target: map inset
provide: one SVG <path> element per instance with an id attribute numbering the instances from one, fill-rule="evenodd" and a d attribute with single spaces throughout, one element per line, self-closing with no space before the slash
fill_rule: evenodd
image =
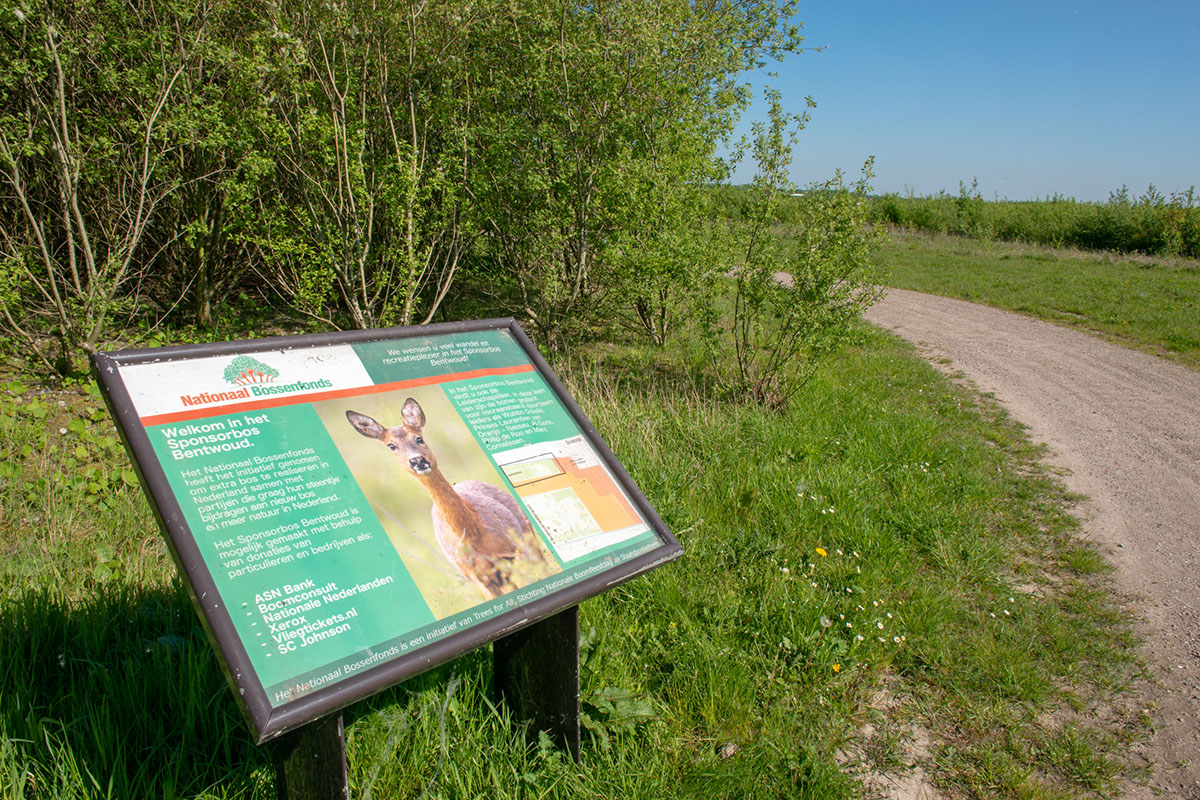
<path id="1" fill-rule="evenodd" d="M 563 560 L 570 561 L 617 543 L 643 532 L 648 528 L 598 457 L 580 436 L 496 454 L 498 463 Z"/>
<path id="2" fill-rule="evenodd" d="M 556 544 L 574 542 L 603 532 L 596 520 L 574 489 L 567 487 L 525 497 L 526 505 L 534 514 L 546 530 L 553 531 L 551 535 Z"/>

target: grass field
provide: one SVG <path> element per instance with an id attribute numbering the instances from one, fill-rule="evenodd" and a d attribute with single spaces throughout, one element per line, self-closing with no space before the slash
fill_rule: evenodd
<path id="1" fill-rule="evenodd" d="M 581 767 L 546 747 L 527 750 L 506 712 L 489 704 L 490 657 L 478 651 L 346 711 L 354 797 L 653 798 L 845 798 L 863 773 L 902 773 L 915 756 L 907 743 L 917 729 L 932 737 L 924 768 L 940 786 L 969 797 L 1107 797 L 1128 770 L 1123 754 L 1145 728 L 1112 700 L 1139 675 L 1127 621 L 1114 604 L 1102 558 L 1076 539 L 1063 487 L 1037 462 L 1038 453 L 998 410 L 952 385 L 892 338 L 863 329 L 855 345 L 820 371 L 784 415 L 720 401 L 680 366 L 688 355 L 609 345 L 579 352 L 559 369 L 584 408 L 686 548 L 683 560 L 583 604 L 583 689 L 589 734 Z M 251 744 L 137 487 L 94 396 L 79 390 L 48 394 L 10 383 L 0 396 L 0 796 L 7 798 L 274 797 L 268 753 Z"/>
<path id="2" fill-rule="evenodd" d="M 876 257 L 888 285 L 977 302 L 1096 332 L 1109 339 L 1195 367 L 1200 367 L 1200 262 L 1181 258 L 1113 255 L 1004 242 L 988 242 L 938 234 L 896 232 Z"/>

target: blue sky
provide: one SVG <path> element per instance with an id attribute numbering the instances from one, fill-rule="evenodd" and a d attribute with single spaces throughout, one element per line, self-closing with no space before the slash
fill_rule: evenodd
<path id="1" fill-rule="evenodd" d="M 1102 200 L 1124 183 L 1138 195 L 1152 182 L 1165 194 L 1200 184 L 1200 2 L 1005 2 L 1001 3 L 838 0 L 801 0 L 796 19 L 804 22 L 805 46 L 827 48 L 790 57 L 746 77 L 756 88 L 768 83 L 782 91 L 787 109 L 800 112 L 809 94 L 818 104 L 794 151 L 792 178 L 800 185 L 830 176 L 839 166 L 853 178 L 866 157 L 875 155 L 875 191 L 934 193 L 943 189 L 953 193 L 975 179 L 984 198 L 1032 199 L 1057 193 L 1083 200 Z M 757 101 L 738 127 L 747 131 L 750 119 L 766 117 Z M 732 177 L 737 184 L 753 177 L 753 166 L 743 164 Z"/>

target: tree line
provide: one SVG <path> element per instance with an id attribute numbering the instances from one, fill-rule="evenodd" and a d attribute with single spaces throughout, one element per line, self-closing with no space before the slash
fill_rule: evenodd
<path id="1" fill-rule="evenodd" d="M 1139 196 L 1134 196 L 1125 185 L 1110 194 L 1106 202 L 1085 202 L 1058 195 L 1035 201 L 984 200 L 974 181 L 970 187 L 961 182 L 957 196 L 943 192 L 927 197 L 887 194 L 872 199 L 872 219 L 884 224 L 933 233 L 952 234 L 983 240 L 1017 241 L 1087 250 L 1200 258 L 1200 203 L 1193 188 L 1166 196 L 1152 184 Z"/>
<path id="2" fill-rule="evenodd" d="M 71 373 L 117 321 L 147 311 L 208 326 L 231 295 L 251 288 L 328 327 L 373 327 L 428 322 L 464 276 L 522 318 L 548 345 L 566 340 L 597 320 L 619 315 L 661 336 L 674 298 L 714 257 L 699 233 L 703 187 L 724 176 L 716 149 L 748 102 L 739 73 L 800 48 L 791 5 L 770 0 L 580 3 L 508 0 L 325 1 L 26 0 L 0 13 L 0 327 L 48 369 Z"/>

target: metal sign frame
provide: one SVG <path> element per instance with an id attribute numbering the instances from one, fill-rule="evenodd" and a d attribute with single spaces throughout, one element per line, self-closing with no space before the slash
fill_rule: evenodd
<path id="1" fill-rule="evenodd" d="M 515 320 L 508 318 L 398 328 L 330 333 L 98 353 L 92 359 L 93 370 L 163 532 L 170 551 L 256 742 L 261 744 L 390 687 L 468 651 L 532 625 L 682 555 L 682 548 Z M 429 643 L 362 670 L 294 700 L 273 707 L 260 680 L 166 474 L 122 376 L 122 368 L 145 364 L 387 341 L 496 330 L 508 331 L 659 541 L 653 549 Z"/>

